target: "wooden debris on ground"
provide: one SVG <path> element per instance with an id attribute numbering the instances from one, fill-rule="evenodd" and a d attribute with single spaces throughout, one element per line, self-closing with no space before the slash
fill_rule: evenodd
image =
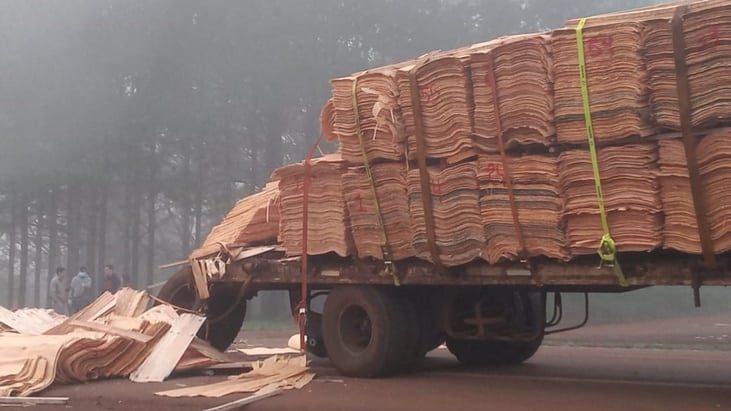
<path id="1" fill-rule="evenodd" d="M 182 324 L 194 324 L 199 327 L 204 318 L 188 314 L 179 315 L 168 305 L 159 305 L 141 313 L 150 300 L 144 292 L 124 289 L 115 294 L 105 293 L 83 310 L 39 336 L 34 328 L 17 330 L 22 332 L 0 334 L 0 346 L 3 350 L 3 358 L 0 362 L 0 396 L 27 396 L 41 391 L 53 383 L 72 383 L 112 377 L 125 377 L 135 373 L 149 379 L 155 376 L 168 374 L 173 368 L 190 369 L 230 361 L 231 357 L 217 351 L 202 341 L 191 340 L 198 329 L 194 327 L 181 327 Z M 181 329 L 183 335 L 190 335 L 189 339 L 178 338 Z M 0 313 L 7 314 L 8 310 L 0 308 Z M 123 314 L 138 314 L 131 317 Z"/>
<path id="2" fill-rule="evenodd" d="M 227 411 L 237 409 L 244 406 L 260 400 L 275 396 L 280 394 L 284 391 L 281 389 L 263 389 L 258 391 L 253 395 L 237 400 L 215 407 L 209 408 L 203 411 Z"/>
<path id="3" fill-rule="evenodd" d="M 0 406 L 11 406 L 15 405 L 20 406 L 47 405 L 64 405 L 68 404 L 69 397 L 0 397 Z"/>
<path id="4" fill-rule="evenodd" d="M 169 376 L 189 346 L 193 339 L 205 320 L 205 317 L 187 313 L 183 313 L 172 325 L 172 326 L 162 339 L 157 344 L 151 353 L 137 370 L 131 374 L 130 379 L 135 382 L 160 382 Z"/>
<path id="5" fill-rule="evenodd" d="M 230 377 L 224 381 L 200 386 L 179 388 L 155 393 L 156 395 L 170 397 L 217 397 L 237 393 L 252 393 L 265 389 L 300 389 L 314 378 L 314 374 L 310 372 L 307 364 L 306 355 L 290 357 L 273 356 L 264 360 L 252 363 L 253 371 Z"/>
<path id="6" fill-rule="evenodd" d="M 349 256 L 352 251 L 352 239 L 343 196 L 342 175 L 345 170 L 340 154 L 336 154 L 313 159 L 309 169 L 308 238 L 317 239 L 308 243 L 308 253 L 313 255 L 335 253 L 341 256 Z M 273 174 L 274 179 L 279 180 L 280 200 L 280 216 L 279 239 L 286 250 L 287 255 L 301 255 L 303 244 L 303 202 L 305 178 L 305 166 L 303 162 L 276 169 Z"/>
<path id="7" fill-rule="evenodd" d="M 252 347 L 250 348 L 242 348 L 237 350 L 248 356 L 261 356 L 265 355 L 270 356 L 275 355 L 294 354 L 298 354 L 302 351 L 288 347 Z"/>
<path id="8" fill-rule="evenodd" d="M 17 332 L 22 334 L 37 335 L 42 334 L 63 322 L 66 318 L 65 316 L 58 314 L 51 310 L 35 308 L 24 308 L 12 311 L 0 306 L 0 332 Z"/>

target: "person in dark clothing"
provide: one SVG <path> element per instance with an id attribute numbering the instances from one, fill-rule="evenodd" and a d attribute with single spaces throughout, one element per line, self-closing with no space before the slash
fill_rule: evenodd
<path id="1" fill-rule="evenodd" d="M 92 302 L 93 297 L 92 292 L 92 279 L 86 271 L 86 267 L 81 266 L 79 272 L 72 280 L 70 286 L 69 301 L 69 305 L 73 313 L 75 313 L 81 310 Z"/>
<path id="2" fill-rule="evenodd" d="M 121 281 L 119 276 L 114 272 L 114 268 L 112 264 L 107 264 L 104 268 L 103 290 L 108 291 L 113 294 L 119 290 L 121 286 Z"/>

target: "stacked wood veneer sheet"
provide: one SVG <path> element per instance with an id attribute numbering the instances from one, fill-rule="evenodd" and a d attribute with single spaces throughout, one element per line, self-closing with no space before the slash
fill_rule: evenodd
<path id="1" fill-rule="evenodd" d="M 517 258 L 522 251 L 513 217 L 511 205 L 506 179 L 510 178 L 517 211 L 520 231 L 524 242 L 526 257 L 543 255 L 561 260 L 567 260 L 569 255 L 565 247 L 566 242 L 561 215 L 562 204 L 559 195 L 557 163 L 554 157 L 535 155 L 507 158 L 509 177 L 499 155 L 480 155 L 478 176 L 481 190 L 480 201 L 481 215 L 487 239 L 487 260 L 492 263 Z"/>
<path id="2" fill-rule="evenodd" d="M 345 200 L 326 192 L 310 203 L 330 218 L 310 225 L 318 227 L 312 255 L 328 252 L 349 255 L 351 226 L 356 257 L 383 258 L 381 233 L 370 185 L 363 168 L 363 150 L 374 171 L 376 189 L 384 210 L 385 227 L 395 259 L 432 259 L 427 239 L 419 171 L 413 168 L 417 152 L 417 125 L 421 124 L 430 178 L 437 247 L 443 265 L 454 266 L 482 257 L 491 262 L 515 259 L 523 250 L 530 256 L 546 256 L 561 260 L 595 252 L 603 235 L 587 141 L 576 32 L 579 19 L 549 33 L 512 36 L 453 50 L 430 53 L 412 60 L 332 80 L 333 95 L 321 112 L 321 123 L 326 139 L 338 139 L 343 162 L 333 174 L 342 177 L 339 187 L 334 177 L 326 186 L 344 191 Z M 680 3 L 587 18 L 583 30 L 588 94 L 595 138 L 600 147 L 599 161 L 610 230 L 621 251 L 651 251 L 661 247 L 697 251 L 697 238 L 682 231 L 692 227 L 683 200 L 664 193 L 667 203 L 681 211 L 668 210 L 668 226 L 663 230 L 663 212 L 657 170 L 657 144 L 644 139 L 678 127 L 679 109 L 670 20 Z M 731 117 L 731 34 L 731 3 L 719 0 L 682 3 L 688 7 L 682 30 L 685 36 L 693 125 L 701 128 L 715 126 Z M 301 254 L 301 187 L 282 181 L 280 239 L 291 256 Z M 498 138 L 501 134 L 505 148 L 523 155 L 509 154 L 521 231 L 525 238 L 525 250 L 520 249 L 506 189 L 485 167 L 500 167 Z M 667 174 L 660 177 L 664 184 L 681 184 L 677 161 L 661 164 Z M 310 212 L 313 222 L 323 218 Z M 418 87 L 412 93 L 412 75 Z M 401 221 L 408 210 L 409 223 Z M 400 203 L 406 191 L 407 205 Z M 468 182 L 471 172 L 478 180 Z"/>
<path id="3" fill-rule="evenodd" d="M 731 5 L 726 1 L 710 1 L 689 4 L 687 12 L 683 20 L 683 30 L 686 46 L 685 50 L 690 92 L 691 119 L 694 127 L 704 127 L 713 126 L 731 119 L 731 44 L 728 40 L 731 36 Z M 668 18 L 663 19 L 653 19 L 647 23 L 644 44 L 648 70 L 650 74 L 649 83 L 655 119 L 662 128 L 680 129 L 680 117 L 672 36 L 672 28 L 669 20 L 673 9 L 656 12 Z"/>
<path id="4" fill-rule="evenodd" d="M 656 144 L 634 144 L 598 149 L 598 161 L 602 184 L 602 188 L 610 231 L 619 251 L 651 251 L 662 245 L 662 208 L 659 193 L 656 164 L 658 155 Z M 563 212 L 566 223 L 566 236 L 572 256 L 595 253 L 599 246 L 603 233 L 598 206 L 590 155 L 589 150 L 571 150 L 561 153 L 558 158 L 559 172 L 559 185 L 564 206 Z"/>
<path id="5" fill-rule="evenodd" d="M 333 93 L 332 102 L 332 109 L 324 109 L 321 123 L 326 124 L 328 130 L 332 122 L 332 133 L 338 136 L 340 143 L 340 149 L 343 159 L 351 163 L 362 163 L 363 159 L 357 125 L 359 120 L 363 144 L 369 160 L 380 159 L 399 160 L 405 155 L 405 136 L 398 101 L 397 66 L 390 66 L 365 72 L 357 73 L 347 77 L 331 80 Z M 355 82 L 358 107 L 358 117 L 356 117 L 353 96 L 353 86 Z"/>
<path id="6" fill-rule="evenodd" d="M 260 192 L 240 199 L 219 225 L 214 227 L 200 248 L 192 253 L 192 258 L 200 258 L 216 253 L 220 250 L 220 244 L 228 245 L 233 244 L 257 245 L 263 243 L 275 243 L 279 232 L 279 193 L 278 182 L 271 182 Z"/>
<path id="7" fill-rule="evenodd" d="M 407 195 L 406 168 L 403 163 L 378 163 L 371 167 L 373 178 L 377 183 L 375 186 L 392 257 L 397 260 L 406 259 L 415 255 L 412 245 L 412 231 L 409 214 L 409 204 Z M 370 180 L 364 166 L 350 167 L 343 177 L 343 187 L 355 246 L 359 258 L 372 257 L 378 259 L 384 259 L 382 248 L 383 242 L 383 229 L 380 225 Z"/>
<path id="8" fill-rule="evenodd" d="M 433 262 L 428 242 L 426 221 L 422 196 L 430 194 L 433 211 L 435 237 L 441 263 L 448 267 L 464 264 L 484 255 L 484 249 L 486 244 L 484 232 L 481 222 L 479 202 L 480 192 L 477 177 L 477 164 L 473 162 L 466 162 L 442 169 L 438 167 L 429 167 L 428 172 L 431 182 L 431 193 L 423 193 L 421 189 L 421 180 L 419 170 L 410 170 L 407 175 L 407 182 L 411 220 L 413 235 L 412 244 L 418 257 Z"/>
<path id="9" fill-rule="evenodd" d="M 598 141 L 610 141 L 635 136 L 647 136 L 655 132 L 650 120 L 647 85 L 648 77 L 642 56 L 641 40 L 642 24 L 630 20 L 626 21 L 604 23 L 601 17 L 588 19 L 583 32 L 587 79 L 594 132 Z M 555 88 L 555 123 L 558 143 L 585 143 L 587 138 L 582 96 L 575 26 L 552 31 L 551 45 Z"/>
<path id="10" fill-rule="evenodd" d="M 349 256 L 352 251 L 352 241 L 343 192 L 342 175 L 346 170 L 340 154 L 334 154 L 311 160 L 309 174 L 310 182 L 308 208 L 308 245 L 308 254 L 317 255 L 331 253 L 335 253 L 341 256 Z M 305 174 L 304 162 L 280 168 L 274 171 L 273 178 L 279 180 L 280 202 L 280 213 L 279 240 L 285 248 L 288 255 L 301 255 L 303 248 L 303 214 Z"/>
<path id="11" fill-rule="evenodd" d="M 399 88 L 398 101 L 401 109 L 408 147 L 408 157 L 415 160 L 417 152 L 417 114 L 411 91 L 410 72 L 414 71 L 419 92 L 420 117 L 426 157 L 444 159 L 450 162 L 456 162 L 475 155 L 472 146 L 472 97 L 471 80 L 468 75 L 469 54 L 462 48 L 449 53 L 436 53 L 425 57 L 417 63 L 400 68 L 397 75 Z"/>
<path id="12" fill-rule="evenodd" d="M 699 254 L 701 250 L 696 215 L 693 203 L 683 141 L 674 139 L 660 141 L 659 155 L 661 194 L 665 216 L 665 222 L 663 234 L 664 247 L 688 253 Z M 731 211 L 727 208 L 731 201 L 728 185 L 731 180 L 731 129 L 720 129 L 712 132 L 701 140 L 697 148 L 699 169 L 707 210 L 706 217 L 709 225 L 715 253 L 719 253 L 731 250 L 731 227 L 727 224 L 731 219 Z"/>
<path id="13" fill-rule="evenodd" d="M 548 49 L 549 36 L 541 34 L 532 34 L 502 38 L 495 41 L 475 46 L 470 52 L 470 65 L 471 81 L 474 98 L 474 115 L 473 144 L 476 150 L 491 153 L 498 151 L 498 115 L 502 130 L 505 147 L 536 144 L 547 145 L 551 143 L 555 134 L 553 123 L 553 114 L 552 65 Z M 493 88 L 493 77 L 497 89 Z M 496 111 L 496 99 L 499 105 Z"/>

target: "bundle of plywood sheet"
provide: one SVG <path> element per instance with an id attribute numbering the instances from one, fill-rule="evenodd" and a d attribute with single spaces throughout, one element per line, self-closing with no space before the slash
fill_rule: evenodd
<path id="1" fill-rule="evenodd" d="M 221 245 L 241 244 L 250 245 L 256 245 L 264 243 L 276 243 L 279 227 L 279 190 L 277 182 L 269 182 L 262 191 L 241 199 L 226 216 L 221 223 L 213 228 L 201 247 L 192 254 L 191 258 L 202 258 L 221 251 Z"/>
<path id="2" fill-rule="evenodd" d="M 414 250 L 411 244 L 412 236 L 409 214 L 409 205 L 406 184 L 406 168 L 404 163 L 376 163 L 371 168 L 373 182 L 369 177 L 365 166 L 350 167 L 343 177 L 343 188 L 355 247 L 358 257 L 363 258 L 370 257 L 383 260 L 384 228 L 392 259 L 399 260 L 414 257 Z M 379 213 L 382 217 L 383 227 L 378 217 Z M 374 188 L 376 193 L 374 198 Z"/>
<path id="3" fill-rule="evenodd" d="M 500 155 L 479 155 L 478 177 L 481 191 L 480 198 L 480 210 L 487 240 L 487 259 L 492 263 L 521 257 L 545 256 L 562 260 L 566 260 L 569 256 L 565 247 L 566 242 L 561 217 L 562 204 L 559 196 L 558 171 L 555 157 L 538 155 L 506 156 L 507 168 Z M 513 217 L 513 206 L 517 212 L 518 226 Z M 515 201 L 511 204 L 508 182 Z M 522 236 L 522 247 L 520 242 Z"/>
<path id="4" fill-rule="evenodd" d="M 467 48 L 444 53 L 436 53 L 424 57 L 412 65 L 404 66 L 398 69 L 398 101 L 402 116 L 408 149 L 408 158 L 413 159 L 417 157 L 417 140 L 419 131 L 416 122 L 421 122 L 421 137 L 424 143 L 424 153 L 426 157 L 445 159 L 449 162 L 456 162 L 474 155 L 472 144 L 472 128 L 471 121 L 473 108 L 471 82 L 468 74 L 469 56 Z M 414 94 L 413 87 L 418 91 Z"/>
<path id="5" fill-rule="evenodd" d="M 301 255 L 303 247 L 303 226 L 305 183 L 309 184 L 308 203 L 308 238 L 315 240 L 308 242 L 308 254 L 319 255 L 317 254 L 335 253 L 341 256 L 351 255 L 352 242 L 343 194 L 342 175 L 346 169 L 339 154 L 332 154 L 311 160 L 308 175 L 305 174 L 305 164 L 301 163 L 285 166 L 274 171 L 273 176 L 279 181 L 280 199 L 280 215 L 279 238 L 288 255 Z"/>
<path id="6" fill-rule="evenodd" d="M 413 234 L 412 245 L 418 257 L 435 263 L 428 233 L 428 224 L 425 216 L 423 196 L 428 195 L 427 201 L 431 202 L 433 213 L 433 226 L 437 257 L 444 266 L 454 266 L 464 264 L 484 255 L 485 237 L 480 217 L 480 206 L 479 202 L 480 192 L 477 177 L 477 162 L 466 162 L 444 168 L 433 166 L 427 169 L 430 180 L 430 193 L 422 192 L 420 171 L 416 169 L 407 172 L 407 184 L 412 230 Z"/>
<path id="7" fill-rule="evenodd" d="M 530 34 L 502 38 L 492 42 L 476 46 L 469 52 L 470 58 L 471 85 L 474 98 L 473 143 L 475 149 L 489 153 L 498 151 L 498 136 L 502 134 L 503 141 L 506 147 L 536 144 L 547 145 L 552 142 L 555 131 L 553 124 L 553 101 L 551 60 L 548 49 L 549 36 L 542 34 Z"/>
<path id="8" fill-rule="evenodd" d="M 659 176 L 665 221 L 663 233 L 664 247 L 688 253 L 700 254 L 701 248 L 697 222 L 683 142 L 679 140 L 660 140 L 659 159 Z M 731 200 L 727 184 L 731 178 L 731 129 L 720 129 L 712 132 L 700 141 L 697 148 L 698 163 L 706 207 L 706 217 L 710 230 L 710 236 L 713 242 L 713 251 L 719 253 L 731 250 L 731 228 L 727 223 L 731 218 L 727 205 Z"/>
<path id="9" fill-rule="evenodd" d="M 686 4 L 687 10 L 682 19 L 682 28 L 685 45 L 685 60 L 687 67 L 691 120 L 694 127 L 709 127 L 731 119 L 731 56 L 731 42 L 727 41 L 731 34 L 731 5 L 726 1 L 705 1 Z M 670 20 L 676 7 L 667 7 L 653 12 L 657 16 L 646 23 L 643 48 L 645 52 L 654 117 L 662 128 L 680 129 L 680 109 L 673 42 L 672 26 Z"/>
<path id="10" fill-rule="evenodd" d="M 618 251 L 651 251 L 660 246 L 662 242 L 662 210 L 656 174 L 657 148 L 655 144 L 632 144 L 598 149 L 598 162 L 604 200 L 610 232 L 617 245 Z M 560 191 L 564 206 L 563 215 L 566 222 L 566 235 L 569 248 L 572 256 L 596 253 L 603 234 L 601 218 L 599 212 L 591 158 L 588 150 L 570 150 L 560 154 L 558 158 Z"/>
<path id="11" fill-rule="evenodd" d="M 598 141 L 610 141 L 635 136 L 647 136 L 653 133 L 654 128 L 651 122 L 646 85 L 648 78 L 644 63 L 641 44 L 642 24 L 633 20 L 621 21 L 600 16 L 588 19 L 583 30 L 583 46 L 585 53 L 587 83 L 589 91 L 589 105 L 592 116 L 595 135 Z M 562 29 L 554 30 L 551 35 L 551 44 L 554 84 L 555 125 L 558 143 L 585 143 L 587 136 L 578 57 L 577 34 L 574 25 Z"/>
<path id="12" fill-rule="evenodd" d="M 327 125 L 326 130 L 332 129 L 331 134 L 335 134 L 339 139 L 342 158 L 351 163 L 362 163 L 364 150 L 369 161 L 376 159 L 398 160 L 404 156 L 405 144 L 405 137 L 398 100 L 398 87 L 396 77 L 396 69 L 400 66 L 390 66 L 354 74 L 350 76 L 331 80 L 333 93 L 332 102 L 332 109 L 323 109 L 321 123 Z M 357 102 L 357 116 L 355 111 Z"/>

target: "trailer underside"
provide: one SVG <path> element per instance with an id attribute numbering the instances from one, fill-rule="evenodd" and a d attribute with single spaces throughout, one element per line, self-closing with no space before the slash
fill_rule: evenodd
<path id="1" fill-rule="evenodd" d="M 341 284 L 382 285 L 484 286 L 528 286 L 547 290 L 598 291 L 620 291 L 628 289 L 620 285 L 614 268 L 606 265 L 600 267 L 596 256 L 588 256 L 569 262 L 558 262 L 541 258 L 520 262 L 497 264 L 476 262 L 460 267 L 445 269 L 421 260 L 394 262 L 394 275 L 388 272 L 384 263 L 380 261 L 357 260 L 328 256 L 310 256 L 308 263 L 308 282 L 311 286 L 326 288 Z M 714 270 L 704 269 L 702 257 L 672 254 L 623 253 L 620 258 L 621 268 L 630 289 L 659 285 L 672 286 L 725 286 L 731 284 L 731 259 L 725 255 L 718 256 L 718 267 Z M 282 252 L 271 247 L 259 247 L 260 254 L 256 254 L 257 249 L 250 249 L 238 254 L 246 256 L 229 264 L 224 275 L 212 278 L 213 281 L 240 282 L 249 279 L 260 289 L 286 289 L 302 282 L 302 261 L 301 257 L 285 258 Z"/>

